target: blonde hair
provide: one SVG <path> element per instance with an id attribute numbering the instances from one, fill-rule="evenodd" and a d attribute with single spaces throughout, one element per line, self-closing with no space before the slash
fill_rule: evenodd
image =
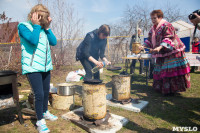
<path id="1" fill-rule="evenodd" d="M 40 4 L 37 5 L 33 7 L 28 15 L 28 20 L 30 21 L 32 17 L 32 14 L 35 12 L 39 13 L 38 14 L 39 19 L 41 15 L 40 24 L 42 27 L 43 28 L 48 28 L 49 27 L 48 18 L 50 15 L 50 13 L 48 9 L 44 5 Z"/>

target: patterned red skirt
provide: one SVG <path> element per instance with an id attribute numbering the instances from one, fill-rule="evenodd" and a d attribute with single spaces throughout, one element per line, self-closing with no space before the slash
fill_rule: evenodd
<path id="1" fill-rule="evenodd" d="M 168 94 L 173 93 L 186 91 L 187 88 L 190 88 L 190 76 L 189 72 L 190 70 L 190 66 L 185 56 L 184 52 L 181 51 L 181 52 L 176 53 L 166 57 L 158 58 L 157 57 L 156 63 L 153 74 L 154 74 L 154 79 L 153 86 L 155 90 L 162 93 L 163 94 Z"/>
<path id="2" fill-rule="evenodd" d="M 168 94 L 173 93 L 186 91 L 187 88 L 190 88 L 190 75 L 188 72 L 188 74 L 180 76 L 170 77 L 171 78 L 166 77 L 168 78 L 164 78 L 161 80 L 154 80 L 153 85 L 154 89 L 157 91 L 162 93 L 163 94 Z"/>

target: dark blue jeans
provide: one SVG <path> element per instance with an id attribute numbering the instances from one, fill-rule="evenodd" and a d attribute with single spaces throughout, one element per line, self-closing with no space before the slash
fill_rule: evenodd
<path id="1" fill-rule="evenodd" d="M 133 74 L 135 71 L 136 61 L 138 60 L 134 59 L 133 58 L 130 68 L 130 74 Z M 139 73 L 142 74 L 143 72 L 144 64 L 144 60 L 139 60 L 140 64 L 140 66 Z"/>
<path id="2" fill-rule="evenodd" d="M 50 71 L 48 72 L 36 72 L 27 74 L 27 77 L 28 79 L 34 94 L 34 104 L 37 117 L 38 120 L 41 120 L 43 117 L 43 113 L 47 111 L 48 109 L 48 101 L 50 85 Z"/>
<path id="3" fill-rule="evenodd" d="M 86 74 L 84 78 L 84 80 L 88 80 L 93 78 L 94 76 L 94 79 L 100 79 L 100 75 L 99 72 L 97 72 L 93 74 L 91 70 L 92 70 L 92 67 L 93 69 L 96 65 L 87 59 L 85 58 L 81 59 L 80 61 L 86 72 Z"/>

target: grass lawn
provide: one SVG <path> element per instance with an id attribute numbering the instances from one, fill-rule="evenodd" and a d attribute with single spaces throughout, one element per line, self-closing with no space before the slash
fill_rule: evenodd
<path id="1" fill-rule="evenodd" d="M 165 97 L 158 93 L 156 93 L 152 87 L 152 79 L 146 87 L 145 75 L 140 75 L 137 68 L 134 77 L 134 82 L 132 83 L 132 87 L 131 94 L 132 98 L 138 98 L 149 102 L 148 106 L 143 109 L 141 113 L 136 113 L 129 111 L 117 108 L 112 107 L 108 107 L 111 113 L 123 116 L 129 119 L 129 123 L 118 132 L 121 133 L 133 133 L 131 132 L 148 133 L 152 132 L 159 133 L 167 133 L 172 132 L 172 127 L 176 126 L 181 127 L 197 127 L 200 131 L 200 72 L 194 73 L 191 74 L 191 81 L 192 87 L 185 92 L 179 94 L 174 96 L 169 96 Z M 11 115 L 14 111 L 11 109 L 7 111 L 0 112 L 0 117 L 4 116 L 4 119 L 8 119 L 5 123 L 0 122 L 0 133 L 12 133 L 32 133 L 37 132 L 34 127 L 35 121 L 27 120 L 25 121 L 25 125 L 20 125 L 18 121 L 12 119 Z M 50 111 L 58 116 L 60 119 L 54 122 L 48 121 L 46 122 L 52 133 L 84 133 L 85 131 L 70 122 L 63 120 L 60 116 L 70 110 L 63 111 L 54 109 L 50 107 L 49 108 Z M 51 82 L 55 84 L 58 83 L 65 82 L 65 78 L 68 72 L 64 67 L 62 71 L 53 70 Z M 114 72 L 108 71 L 104 69 L 104 71 L 101 77 L 107 85 L 107 93 L 111 93 L 111 87 L 110 83 L 112 74 L 119 74 L 119 71 Z M 20 82 L 22 83 L 22 87 L 20 87 L 20 90 L 31 89 L 25 77 L 20 77 Z M 81 106 L 81 99 L 77 94 L 76 99 L 76 104 Z M 23 93 L 26 97 L 21 100 L 27 99 L 27 94 Z M 77 66 L 74 69 L 75 70 L 81 67 Z M 81 83 L 76 84 L 82 84 Z"/>

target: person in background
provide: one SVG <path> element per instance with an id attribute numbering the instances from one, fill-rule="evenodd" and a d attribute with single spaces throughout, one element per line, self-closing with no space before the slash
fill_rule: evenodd
<path id="1" fill-rule="evenodd" d="M 197 17 L 195 19 L 189 20 L 195 25 L 197 25 L 197 27 L 200 31 L 200 15 L 199 15 L 196 13 L 193 14 Z"/>
<path id="2" fill-rule="evenodd" d="M 175 30 L 171 23 L 170 23 L 163 19 L 164 16 L 162 11 L 160 10 L 153 10 L 150 15 L 153 25 L 149 33 L 148 38 L 149 39 L 145 40 L 144 45 L 140 47 L 141 49 L 146 48 L 151 48 L 150 52 L 151 52 L 153 57 L 156 58 L 156 61 L 153 73 L 153 87 L 156 91 L 160 92 L 164 95 L 174 94 L 174 93 L 186 91 L 187 88 L 190 88 L 190 66 L 185 56 L 184 49 L 185 51 L 185 46 L 177 35 L 176 36 Z"/>
<path id="3" fill-rule="evenodd" d="M 86 74 L 84 78 L 84 81 L 87 82 L 94 81 L 93 78 L 98 81 L 101 81 L 99 72 L 97 72 L 93 74 L 91 70 L 96 66 L 97 66 L 100 68 L 102 68 L 104 66 L 103 62 L 99 61 L 98 61 L 100 57 L 101 59 L 101 60 L 105 62 L 106 65 L 108 65 L 112 63 L 106 59 L 108 58 L 105 57 L 105 50 L 107 42 L 107 38 L 110 34 L 110 28 L 108 25 L 104 24 L 99 27 L 99 29 L 96 29 L 86 34 L 86 36 L 79 46 L 77 47 L 76 56 L 76 60 L 79 61 L 79 59 L 86 72 Z"/>
<path id="4" fill-rule="evenodd" d="M 22 54 L 21 62 L 22 66 L 22 74 L 25 74 L 27 77 L 34 94 L 34 103 L 37 119 L 36 125 L 39 133 L 46 133 L 51 131 L 47 128 L 45 119 L 47 119 L 53 121 L 59 119 L 48 111 L 48 101 L 50 85 L 50 78 L 51 76 L 50 71 L 53 70 L 52 64 L 51 53 L 50 45 L 54 47 L 57 43 L 56 37 L 54 35 L 49 26 L 52 20 L 50 16 L 50 12 L 49 11 L 44 5 L 40 4 L 38 4 L 32 8 L 30 13 L 28 15 L 28 21 L 19 23 L 18 28 L 19 35 L 20 39 Z"/>
<path id="5" fill-rule="evenodd" d="M 199 38 L 198 37 L 194 37 L 194 39 L 192 43 L 192 53 L 198 53 L 199 51 L 199 47 L 200 43 L 199 42 Z"/>
<path id="6" fill-rule="evenodd" d="M 130 51 L 132 51 L 132 44 L 135 42 L 141 43 L 141 37 L 140 36 L 142 32 L 142 31 L 139 27 L 138 32 L 138 40 L 136 40 L 136 34 L 132 35 L 130 45 Z M 131 64 L 130 67 L 130 74 L 136 73 L 135 72 L 136 61 L 138 60 L 134 59 L 133 59 Z M 144 64 L 144 60 L 140 59 L 139 58 L 140 65 L 139 74 L 145 74 L 143 72 Z"/>
<path id="7" fill-rule="evenodd" d="M 192 53 L 195 54 L 199 53 L 199 49 L 200 45 L 199 38 L 198 37 L 194 37 L 194 39 L 192 43 Z M 189 72 L 194 73 L 195 71 L 196 66 L 195 68 L 195 66 L 191 66 L 191 71 Z"/>
<path id="8" fill-rule="evenodd" d="M 200 54 L 200 40 L 199 42 L 198 40 L 199 45 L 199 49 L 198 53 Z M 197 39 L 199 40 L 199 38 Z"/>

